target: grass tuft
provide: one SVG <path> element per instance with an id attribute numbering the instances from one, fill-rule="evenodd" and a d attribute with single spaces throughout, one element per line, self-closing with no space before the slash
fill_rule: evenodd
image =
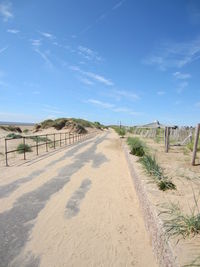
<path id="1" fill-rule="evenodd" d="M 131 150 L 131 152 L 130 153 L 136 156 L 137 156 L 141 157 L 145 155 L 146 146 L 145 143 L 141 141 L 138 137 L 128 137 L 127 139 L 127 143 L 129 146 Z"/>
<path id="2" fill-rule="evenodd" d="M 171 238 L 180 237 L 184 239 L 188 237 L 193 237 L 198 234 L 200 234 L 200 215 L 199 211 L 195 213 L 195 209 L 192 210 L 190 214 L 184 214 L 181 210 L 179 204 L 176 204 L 172 203 L 163 210 L 160 214 L 165 214 L 170 218 L 164 220 L 164 227 L 169 238 L 173 237 Z"/>
<path id="3" fill-rule="evenodd" d="M 24 144 L 22 143 L 18 145 L 17 148 L 17 152 L 20 154 L 24 153 L 24 151 L 27 152 L 32 152 L 32 151 L 31 147 L 27 144 Z"/>
<path id="4" fill-rule="evenodd" d="M 164 175 L 163 170 L 158 164 L 156 161 L 155 157 L 153 157 L 150 155 L 144 155 L 139 161 L 143 166 L 148 174 L 153 178 L 157 185 L 160 190 L 165 191 L 170 189 L 172 190 L 176 189 L 176 187 L 174 183 L 166 176 Z"/>
<path id="5" fill-rule="evenodd" d="M 22 137 L 22 135 L 13 133 L 11 133 L 7 135 L 6 138 L 13 139 L 18 139 Z"/>

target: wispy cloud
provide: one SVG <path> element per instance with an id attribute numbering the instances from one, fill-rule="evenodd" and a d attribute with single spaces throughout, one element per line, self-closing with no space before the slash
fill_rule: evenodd
<path id="1" fill-rule="evenodd" d="M 32 46 L 37 47 L 41 46 L 42 43 L 41 40 L 37 39 L 31 39 L 31 41 L 30 39 Z"/>
<path id="2" fill-rule="evenodd" d="M 185 82 L 181 82 L 179 85 L 178 84 L 177 91 L 179 94 L 183 92 L 186 87 L 188 87 L 188 82 L 184 81 Z"/>
<path id="3" fill-rule="evenodd" d="M 161 96 L 166 94 L 166 92 L 164 91 L 159 91 L 158 90 L 157 95 Z"/>
<path id="4" fill-rule="evenodd" d="M 90 72 L 84 72 L 85 75 L 95 80 L 108 86 L 112 86 L 114 85 L 112 81 L 107 79 L 107 78 L 104 77 L 98 74 L 97 74 Z"/>
<path id="5" fill-rule="evenodd" d="M 41 32 L 39 31 L 40 34 L 44 37 L 48 39 L 55 39 L 55 36 L 53 34 L 46 32 Z"/>
<path id="6" fill-rule="evenodd" d="M 162 70 L 165 70 L 172 67 L 181 68 L 199 59 L 200 57 L 200 37 L 197 38 L 187 42 L 167 42 L 160 45 L 160 46 L 154 54 L 148 57 L 144 60 L 143 59 L 143 63 L 150 65 L 154 65 L 158 67 Z"/>
<path id="7" fill-rule="evenodd" d="M 4 47 L 0 49 L 0 54 L 7 50 L 8 48 L 8 46 Z"/>
<path id="8" fill-rule="evenodd" d="M 78 54 L 82 56 L 83 57 L 88 60 L 92 60 L 101 61 L 102 59 L 98 54 L 98 53 L 91 49 L 83 46 L 78 46 Z"/>
<path id="9" fill-rule="evenodd" d="M 45 113 L 46 112 L 53 114 L 63 114 L 64 112 L 60 110 L 56 107 L 46 104 L 44 104 L 42 109 Z"/>
<path id="10" fill-rule="evenodd" d="M 103 108 L 107 108 L 105 109 L 109 108 L 113 108 L 114 106 L 114 105 L 110 103 L 104 102 L 94 99 L 90 99 L 86 102 L 91 103 L 97 105 Z"/>
<path id="11" fill-rule="evenodd" d="M 16 29 L 7 29 L 7 32 L 13 34 L 18 34 L 20 31 Z"/>
<path id="12" fill-rule="evenodd" d="M 122 113 L 126 113 L 130 115 L 140 115 L 143 113 L 139 112 L 136 112 L 126 107 L 119 107 L 113 104 L 106 102 L 101 101 L 96 99 L 88 99 L 86 102 L 100 107 L 104 109 L 108 109 L 114 112 Z"/>
<path id="13" fill-rule="evenodd" d="M 52 68 L 53 66 L 53 65 L 48 56 L 46 52 L 42 52 L 38 49 L 40 48 L 35 48 L 34 51 L 39 54 L 44 61 L 47 65 L 48 67 Z"/>
<path id="14" fill-rule="evenodd" d="M 103 13 L 99 16 L 97 18 L 93 23 L 85 27 L 80 33 L 81 35 L 87 32 L 88 31 L 100 22 L 104 20 L 109 17 L 110 14 L 122 6 L 126 0 L 122 0 L 118 2 L 117 2 L 112 8 L 107 10 L 107 11 Z"/>
<path id="15" fill-rule="evenodd" d="M 116 5 L 113 6 L 112 10 L 115 10 L 121 7 L 126 0 L 121 0 L 123 1 L 119 1 Z"/>
<path id="16" fill-rule="evenodd" d="M 113 92 L 115 95 L 116 96 L 122 97 L 126 98 L 130 100 L 136 100 L 140 98 L 138 94 L 130 92 L 131 91 L 119 90 L 113 90 Z"/>
<path id="17" fill-rule="evenodd" d="M 7 1 L 0 3 L 0 15 L 3 19 L 4 22 L 5 20 L 5 22 L 12 18 L 13 18 L 14 14 L 13 16 L 12 9 L 12 5 L 10 1 Z"/>
<path id="18" fill-rule="evenodd" d="M 96 81 L 104 84 L 108 86 L 112 86 L 115 84 L 110 80 L 109 80 L 106 78 L 98 74 L 91 72 L 84 71 L 82 70 L 77 66 L 70 66 L 69 68 L 74 71 L 78 72 L 84 76 L 88 77 Z"/>
<path id="19" fill-rule="evenodd" d="M 173 76 L 177 79 L 178 79 L 182 80 L 191 78 L 191 75 L 188 73 L 175 72 L 174 74 L 173 72 Z"/>
<path id="20" fill-rule="evenodd" d="M 83 83 L 87 85 L 92 85 L 95 83 L 90 80 L 86 78 L 80 77 L 79 76 L 79 80 Z"/>

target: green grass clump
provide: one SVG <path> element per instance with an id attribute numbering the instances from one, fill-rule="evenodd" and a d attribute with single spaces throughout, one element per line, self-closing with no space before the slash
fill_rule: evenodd
<path id="1" fill-rule="evenodd" d="M 125 128 L 120 128 L 118 132 L 119 135 L 123 138 L 125 136 L 126 132 Z"/>
<path id="2" fill-rule="evenodd" d="M 127 142 L 130 147 L 131 151 L 130 153 L 137 156 L 141 157 L 145 155 L 146 146 L 144 142 L 143 142 L 137 137 L 128 137 Z"/>
<path id="3" fill-rule="evenodd" d="M 31 137 L 26 137 L 30 139 L 31 139 L 36 142 L 40 143 L 41 142 L 48 142 L 52 140 L 44 136 L 29 136 Z"/>
<path id="4" fill-rule="evenodd" d="M 11 133 L 7 135 L 6 138 L 13 139 L 18 139 L 22 137 L 20 134 Z"/>
<path id="5" fill-rule="evenodd" d="M 114 126 L 112 127 L 116 132 L 118 134 L 123 138 L 124 137 L 126 133 L 126 129 L 124 127 Z"/>
<path id="6" fill-rule="evenodd" d="M 189 151 L 193 151 L 194 143 L 194 141 L 191 142 L 186 145 L 188 146 L 186 146 Z M 197 148 L 197 151 L 200 151 L 200 140 L 199 140 Z"/>
<path id="7" fill-rule="evenodd" d="M 55 129 L 60 130 L 64 127 L 65 127 L 65 125 L 68 120 L 69 119 L 62 118 L 61 118 L 54 120 L 54 121 L 53 125 L 52 125 Z"/>
<path id="8" fill-rule="evenodd" d="M 8 131 L 22 133 L 22 131 L 20 127 L 10 125 L 8 126 L 2 126 L 4 125 L 0 126 L 0 129 L 2 129 L 6 131 Z"/>
<path id="9" fill-rule="evenodd" d="M 169 217 L 166 219 L 164 219 L 164 227 L 169 238 L 172 237 L 180 237 L 184 239 L 188 237 L 193 237 L 196 235 L 200 234 L 200 216 L 199 209 L 196 213 L 196 209 L 193 209 L 190 214 L 184 214 L 181 210 L 180 206 L 177 204 L 171 203 L 170 205 L 163 210 L 160 214 L 165 214 Z"/>
<path id="10" fill-rule="evenodd" d="M 25 129 L 24 128 L 23 133 L 27 134 L 29 131 L 29 129 Z"/>
<path id="11" fill-rule="evenodd" d="M 24 151 L 27 152 L 32 152 L 32 151 L 31 147 L 27 144 L 24 144 L 22 143 L 18 145 L 17 148 L 17 152 L 20 154 L 24 153 Z"/>
<path id="12" fill-rule="evenodd" d="M 53 127 L 54 121 L 55 120 L 49 119 L 48 120 L 44 120 L 44 121 L 40 123 L 42 124 L 40 124 L 42 129 L 46 129 L 50 127 Z"/>
<path id="13" fill-rule="evenodd" d="M 169 189 L 176 189 L 176 186 L 170 181 L 168 177 L 164 175 L 162 168 L 160 167 L 156 161 L 155 157 L 153 157 L 150 155 L 144 155 L 139 161 L 143 166 L 148 174 L 153 178 L 157 185 L 160 190 L 165 191 Z"/>

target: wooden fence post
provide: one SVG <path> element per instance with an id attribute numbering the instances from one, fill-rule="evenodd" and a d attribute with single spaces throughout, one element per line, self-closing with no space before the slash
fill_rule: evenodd
<path id="1" fill-rule="evenodd" d="M 5 154 L 6 162 L 6 166 L 8 166 L 8 159 L 7 146 L 7 139 L 5 137 Z"/>
<path id="2" fill-rule="evenodd" d="M 48 152 L 48 145 L 47 141 L 48 139 L 48 135 L 46 133 L 46 152 Z"/>
<path id="3" fill-rule="evenodd" d="M 199 136 L 200 128 L 200 124 L 197 124 L 195 133 L 195 137 L 193 151 L 192 160 L 192 164 L 194 167 L 195 163 L 196 155 L 198 146 Z"/>
<path id="4" fill-rule="evenodd" d="M 54 134 L 54 150 L 56 146 L 55 136 L 55 132 Z"/>
<path id="5" fill-rule="evenodd" d="M 26 149 L 25 144 L 26 146 L 25 141 L 25 137 L 23 137 L 23 141 L 24 149 L 24 160 L 26 160 Z"/>
<path id="6" fill-rule="evenodd" d="M 38 156 L 38 136 L 36 136 L 36 153 Z"/>
<path id="7" fill-rule="evenodd" d="M 168 153 L 169 149 L 169 140 L 170 128 L 169 127 L 165 127 L 165 152 Z"/>

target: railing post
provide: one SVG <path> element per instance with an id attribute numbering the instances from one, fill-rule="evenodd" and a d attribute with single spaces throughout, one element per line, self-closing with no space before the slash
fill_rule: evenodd
<path id="1" fill-rule="evenodd" d="M 60 148 L 61 146 L 61 132 L 60 134 Z"/>
<path id="2" fill-rule="evenodd" d="M 66 144 L 66 132 L 65 134 L 65 146 Z"/>
<path id="3" fill-rule="evenodd" d="M 71 134 L 69 132 L 69 144 L 71 144 Z"/>
<path id="4" fill-rule="evenodd" d="M 23 137 L 23 141 L 24 149 L 24 160 L 26 160 L 26 153 L 25 144 L 26 146 L 25 141 L 25 137 Z"/>
<path id="5" fill-rule="evenodd" d="M 6 166 L 8 166 L 8 156 L 7 153 L 8 155 L 7 150 L 7 139 L 5 137 L 5 154 Z"/>
<path id="6" fill-rule="evenodd" d="M 199 139 L 200 125 L 200 124 L 197 124 L 195 133 L 195 137 L 193 151 L 192 162 L 193 167 L 195 164 L 196 155 L 198 146 Z"/>
<path id="7" fill-rule="evenodd" d="M 36 136 L 36 154 L 38 155 L 39 154 L 38 151 L 38 136 Z"/>
<path id="8" fill-rule="evenodd" d="M 46 134 L 46 152 L 48 152 L 48 141 L 47 143 L 48 138 L 48 134 Z"/>
<path id="9" fill-rule="evenodd" d="M 73 134 L 73 144 L 74 142 L 74 132 Z"/>
<path id="10" fill-rule="evenodd" d="M 54 134 L 54 150 L 55 148 L 56 143 L 55 140 L 55 132 Z"/>

